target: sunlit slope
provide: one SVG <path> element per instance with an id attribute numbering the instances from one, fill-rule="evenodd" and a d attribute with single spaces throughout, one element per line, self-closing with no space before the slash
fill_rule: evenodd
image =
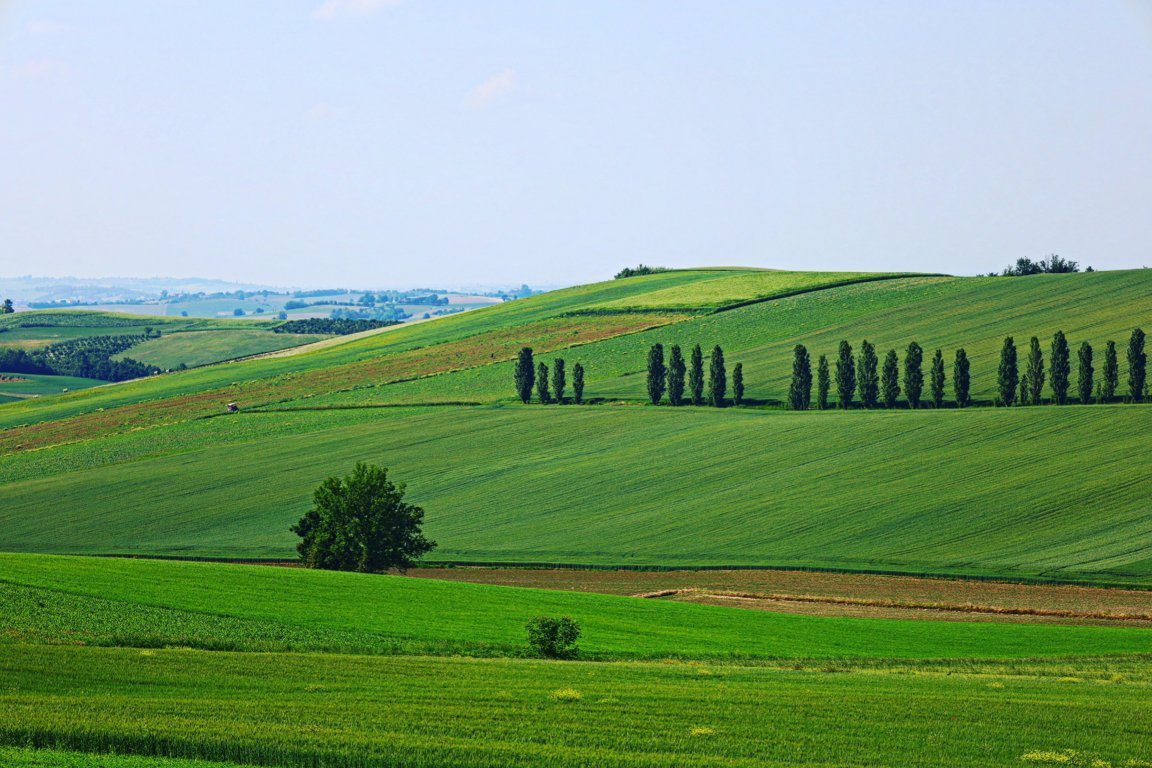
<path id="1" fill-rule="evenodd" d="M 447 560 L 669 565 L 777 565 L 1152 582 L 1152 476 L 1142 468 L 1152 424 L 1152 407 L 1115 405 L 1086 407 L 830 413 L 696 409 L 537 407 L 372 409 L 240 415 L 134 433 L 111 439 L 18 454 L 0 466 L 0 550 L 292 557 L 294 537 L 287 529 L 309 506 L 312 490 L 329 474 L 345 474 L 358 459 L 381 463 L 409 484 L 411 497 L 427 509 L 427 531 L 441 544 L 434 556 Z"/>
<path id="2" fill-rule="evenodd" d="M 972 397 L 990 402 L 995 398 L 996 373 L 1003 337 L 1015 337 L 1022 365 L 1030 336 L 1039 337 L 1047 357 L 1053 332 L 1063 329 L 1072 348 L 1075 391 L 1075 351 L 1083 340 L 1095 347 L 1097 376 L 1101 367 L 1105 341 L 1116 340 L 1120 362 L 1121 395 L 1125 392 L 1126 365 L 1123 351 L 1133 326 L 1152 330 L 1152 269 L 1018 278 L 902 278 L 831 288 L 712 314 L 641 333 L 597 342 L 563 353 L 570 365 L 578 359 L 585 365 L 588 397 L 644 401 L 646 352 L 653 343 L 680 344 L 686 352 L 698 342 L 708 351 L 715 343 L 723 347 L 729 367 L 743 362 L 747 398 L 778 403 L 786 399 L 794 345 L 806 344 L 814 361 L 823 353 L 833 366 L 839 341 L 847 338 L 857 350 L 864 338 L 875 344 L 881 357 L 889 349 L 897 349 L 902 359 L 908 343 L 916 340 L 925 350 L 925 371 L 936 348 L 943 349 L 950 381 L 955 348 L 965 347 L 971 361 Z M 507 364 L 467 370 L 425 380 L 359 389 L 297 404 L 310 406 L 461 401 L 495 402 L 515 400 Z"/>
<path id="3" fill-rule="evenodd" d="M 215 564 L 28 556 L 0 554 L 0 600 L 7 594 L 5 581 L 59 592 L 80 600 L 69 607 L 82 607 L 89 596 L 93 622 L 109 609 L 105 599 L 119 605 L 125 628 L 131 625 L 131 613 L 152 608 L 168 609 L 172 624 L 188 622 L 195 614 L 225 616 L 241 622 L 221 626 L 219 641 L 233 633 L 241 646 L 250 622 L 280 624 L 286 628 L 347 633 L 344 637 L 370 644 L 377 638 L 411 643 L 410 651 L 440 653 L 466 647 L 499 655 L 522 653 L 525 621 L 536 615 L 576 616 L 583 628 L 582 648 L 587 655 L 614 658 L 709 657 L 844 658 L 1009 658 L 1143 652 L 1147 647 L 1147 630 L 1132 628 L 910 621 L 800 616 L 605 595 L 330 572 Z M 0 619 L 0 631 L 20 631 L 37 623 L 35 617 L 15 612 Z M 82 636 L 87 620 L 79 610 L 68 619 Z M 166 627 L 156 626 L 153 637 L 162 638 Z M 65 636 L 67 625 L 56 627 Z"/>

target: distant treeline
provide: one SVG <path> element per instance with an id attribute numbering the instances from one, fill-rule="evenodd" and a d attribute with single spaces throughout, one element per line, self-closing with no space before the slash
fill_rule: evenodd
<path id="1" fill-rule="evenodd" d="M 948 382 L 943 351 L 936 349 L 929 366 L 925 393 L 924 353 L 918 342 L 908 344 L 901 363 L 896 350 L 888 350 L 881 366 L 874 345 L 864 340 L 858 358 L 849 342 L 841 340 L 833 373 L 826 356 L 820 355 L 815 372 L 816 408 L 829 409 L 831 388 L 835 386 L 839 408 L 846 409 L 858 404 L 865 408 L 897 408 L 902 402 L 913 409 L 930 405 L 936 408 L 946 407 Z M 1051 340 L 1047 360 L 1038 337 L 1031 337 L 1024 369 L 1020 367 L 1014 337 L 1004 338 L 997 373 L 997 405 L 1008 407 L 1013 405 L 1068 404 L 1073 383 L 1070 345 L 1063 331 L 1057 331 Z M 1094 349 L 1089 342 L 1082 342 L 1077 350 L 1075 392 L 1081 404 L 1116 402 L 1120 384 L 1116 342 L 1106 342 L 1102 367 L 1097 378 Z M 1126 401 L 1141 402 L 1148 398 L 1147 363 L 1144 332 L 1138 328 L 1131 333 L 1126 352 L 1128 368 Z M 788 405 L 795 410 L 808 410 L 812 405 L 813 375 L 810 356 L 804 344 L 795 346 Z M 953 406 L 961 408 L 971 405 L 971 371 L 966 349 L 960 348 L 954 352 L 951 381 Z"/>
<path id="2" fill-rule="evenodd" d="M 399 324 L 397 320 L 391 320 L 330 318 L 315 318 L 288 321 L 271 329 L 276 333 L 307 334 L 323 334 L 346 335 Z"/>
<path id="3" fill-rule="evenodd" d="M 1056 254 L 1050 254 L 1047 258 L 1036 261 L 1026 258 L 1018 259 L 1015 264 L 1006 268 L 998 275 L 994 271 L 988 276 L 1024 276 L 1042 274 L 1054 274 L 1075 273 L 1080 271 L 1078 262 L 1066 259 Z M 1089 266 L 1085 271 L 1094 272 L 1093 268 Z"/>
<path id="4" fill-rule="evenodd" d="M 128 335 L 124 336 L 100 336 L 76 339 L 58 343 L 30 352 L 18 349 L 0 349 L 0 370 L 10 373 L 18 373 L 73 376 L 114 382 L 143 377 L 161 372 L 160 368 L 128 358 L 117 360 L 111 358 L 148 339 L 149 335 Z"/>
<path id="5" fill-rule="evenodd" d="M 641 263 L 637 267 L 633 268 L 626 267 L 614 275 L 614 279 L 621 279 L 631 277 L 646 275 L 671 271 L 669 268 L 663 267 L 645 265 Z"/>

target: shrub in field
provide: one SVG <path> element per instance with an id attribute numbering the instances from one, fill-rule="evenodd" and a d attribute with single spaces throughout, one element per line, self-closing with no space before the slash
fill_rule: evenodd
<path id="1" fill-rule="evenodd" d="M 654 405 L 658 405 L 663 397 L 666 384 L 667 371 L 664 360 L 663 344 L 657 343 L 650 348 L 648 356 L 647 369 L 647 389 L 650 402 Z"/>
<path id="2" fill-rule="evenodd" d="M 527 404 L 531 400 L 532 392 L 535 382 L 535 365 L 533 359 L 533 350 L 529 347 L 523 347 L 519 352 L 515 368 L 514 380 L 517 393 L 523 403 Z"/>
<path id="3" fill-rule="evenodd" d="M 565 360 L 561 358 L 557 358 L 553 361 L 552 378 L 552 385 L 555 395 L 555 399 L 558 404 L 563 404 L 566 385 L 566 379 Z"/>
<path id="4" fill-rule="evenodd" d="M 855 367 L 852 346 L 846 341 L 840 341 L 835 375 L 839 401 L 839 407 L 845 409 L 850 408 L 855 395 L 856 387 Z"/>
<path id="5" fill-rule="evenodd" d="M 874 346 L 866 340 L 862 342 L 858 366 L 858 381 L 861 403 L 866 408 L 874 408 L 878 403 L 879 394 L 878 361 Z"/>
<path id="6" fill-rule="evenodd" d="M 667 368 L 667 391 L 670 404 L 674 406 L 680 406 L 683 402 L 685 383 L 686 365 L 679 345 L 672 345 L 670 352 L 670 356 Z"/>
<path id="7" fill-rule="evenodd" d="M 738 406 L 743 403 L 744 388 L 742 363 L 738 363 L 733 367 L 732 378 L 733 404 Z"/>
<path id="8" fill-rule="evenodd" d="M 885 408 L 895 408 L 900 393 L 899 372 L 899 362 L 897 352 L 893 350 L 888 350 L 882 369 L 881 382 L 881 392 Z"/>
<path id="9" fill-rule="evenodd" d="M 537 393 L 541 404 L 546 404 L 551 401 L 551 397 L 549 383 L 549 371 L 548 367 L 545 363 L 541 362 L 537 365 L 536 378 L 535 376 Z"/>
<path id="10" fill-rule="evenodd" d="M 1005 338 L 1002 348 L 998 372 L 998 398 L 1001 405 L 1010 406 L 1014 403 L 1019 382 L 1019 375 L 1016 349 L 1013 338 L 1010 336 Z"/>
<path id="11" fill-rule="evenodd" d="M 359 461 L 351 474 L 342 479 L 334 476 L 328 478 L 314 491 L 314 507 L 289 529 L 302 538 L 297 547 L 303 565 L 312 568 L 365 572 L 384 572 L 394 568 L 403 572 L 437 544 L 421 535 L 424 509 L 404 502 L 405 485 L 390 482 L 386 469 Z"/>
<path id="12" fill-rule="evenodd" d="M 812 377 L 809 353 L 804 345 L 797 345 L 794 349 L 794 356 L 792 376 L 789 394 L 790 405 L 793 410 L 807 410 L 810 406 Z M 822 408 L 826 407 L 827 393 L 827 366 L 826 359 L 822 357 L 824 378 L 821 384 L 821 393 Z"/>
<path id="13" fill-rule="evenodd" d="M 953 383 L 957 407 L 962 408 L 966 407 L 970 401 L 970 365 L 965 348 L 961 348 L 956 351 L 953 372 Z"/>
<path id="14" fill-rule="evenodd" d="M 907 348 L 904 361 L 904 371 L 903 384 L 909 407 L 915 409 L 919 407 L 923 384 L 923 373 L 922 369 L 923 351 L 918 343 L 912 341 Z"/>
<path id="15" fill-rule="evenodd" d="M 818 408 L 821 410 L 827 410 L 829 406 L 830 376 L 828 361 L 826 355 L 821 355 L 818 360 L 817 373 L 817 386 Z"/>
<path id="16" fill-rule="evenodd" d="M 1092 396 L 1094 384 L 1093 349 L 1089 342 L 1082 342 L 1078 351 L 1078 392 L 1081 404 L 1088 404 Z"/>
<path id="17" fill-rule="evenodd" d="M 1057 331 L 1054 335 L 1051 348 L 1050 369 L 1050 385 L 1052 389 L 1054 402 L 1059 405 L 1064 405 L 1067 401 L 1067 395 L 1070 384 L 1070 350 L 1065 334 L 1061 331 Z"/>
<path id="18" fill-rule="evenodd" d="M 567 616 L 557 618 L 538 616 L 530 620 L 526 626 L 529 646 L 533 652 L 541 657 L 559 659 L 576 657 L 578 651 L 575 644 L 580 635 L 580 627 L 576 621 Z"/>
<path id="19" fill-rule="evenodd" d="M 703 389 L 704 385 L 703 374 L 703 360 L 701 346 L 695 345 L 691 354 L 689 371 L 688 372 L 688 387 L 693 405 L 702 405 L 704 401 L 703 398 Z"/>
<path id="20" fill-rule="evenodd" d="M 1145 335 L 1141 328 L 1135 328 L 1131 334 L 1127 350 L 1129 395 L 1132 401 L 1139 402 L 1143 400 L 1146 377 Z"/>
<path id="21" fill-rule="evenodd" d="M 727 377 L 724 357 L 722 348 L 717 344 L 713 349 L 710 356 L 709 377 L 709 403 L 714 407 L 724 407 L 726 403 L 725 399 L 727 387 Z"/>
<path id="22" fill-rule="evenodd" d="M 584 379 L 584 368 L 582 364 L 578 362 L 574 365 L 573 372 L 573 399 L 576 404 L 583 404 Z"/>

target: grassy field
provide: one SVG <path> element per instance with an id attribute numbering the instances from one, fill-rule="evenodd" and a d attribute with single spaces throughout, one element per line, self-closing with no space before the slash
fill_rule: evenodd
<path id="1" fill-rule="evenodd" d="M 52 395 L 70 391 L 75 391 L 102 385 L 108 383 L 100 380 L 75 377 L 28 374 L 7 374 L 11 377 L 18 380 L 0 380 L 0 395 L 11 395 L 15 397 L 26 397 L 36 395 Z"/>
<path id="2" fill-rule="evenodd" d="M 240 768 L 238 763 L 176 759 L 148 756 L 119 755 L 103 753 L 91 753 L 23 747 L 0 747 L 0 763 L 9 768 Z"/>
<path id="3" fill-rule="evenodd" d="M 921 573 L 961 573 L 1147 584 L 1152 576 L 1152 535 L 1146 521 L 1152 478 L 1131 471 L 1131 458 L 1145 449 L 1152 408 L 1120 405 L 1000 410 L 809 413 L 624 407 L 449 407 L 240 414 L 9 456 L 0 467 L 0 548 L 27 551 L 152 553 L 242 557 L 292 557 L 294 536 L 286 529 L 309 507 L 312 489 L 328 474 L 345 474 L 358 459 L 381 463 L 409 483 L 411 497 L 426 508 L 427 530 L 440 543 L 435 558 L 460 561 L 678 565 L 798 565 Z"/>
<path id="4" fill-rule="evenodd" d="M 169 333 L 135 346 L 116 358 L 129 357 L 138 361 L 165 369 L 174 369 L 183 364 L 189 367 L 199 366 L 242 357 L 280 350 L 330 338 L 328 335 L 275 333 L 265 330 L 235 330 L 231 331 L 193 331 Z"/>

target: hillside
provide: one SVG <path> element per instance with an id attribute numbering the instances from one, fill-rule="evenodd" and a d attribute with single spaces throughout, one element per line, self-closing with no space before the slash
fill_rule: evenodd
<path id="1" fill-rule="evenodd" d="M 428 530 L 441 544 L 434 556 L 447 560 L 659 565 L 783 565 L 1144 583 L 1152 582 L 1152 534 L 1145 511 L 1152 480 L 1127 468 L 1143 449 L 1152 409 L 1127 405 L 797 414 L 770 407 L 785 396 L 793 344 L 831 356 L 841 338 L 873 341 L 881 352 L 918 340 L 928 351 L 966 346 L 972 360 L 974 397 L 991 399 L 1000 341 L 1066 331 L 1072 344 L 1116 340 L 1122 348 L 1132 327 L 1152 315 L 1152 271 L 992 278 L 700 270 L 671 272 L 573 288 L 407 327 L 391 328 L 303 354 L 209 367 L 0 409 L 3 493 L 0 550 L 291 558 L 293 537 L 286 529 L 307 507 L 315 484 L 363 459 L 389 466 L 427 510 Z M 642 407 L 644 355 L 654 342 L 724 346 L 729 365 L 742 361 L 750 400 L 771 406 L 723 410 Z M 524 406 L 513 398 L 509 360 L 526 343 L 547 362 L 553 349 L 588 369 L 587 395 L 600 406 Z M 241 401 L 242 413 L 221 419 L 227 401 Z"/>

